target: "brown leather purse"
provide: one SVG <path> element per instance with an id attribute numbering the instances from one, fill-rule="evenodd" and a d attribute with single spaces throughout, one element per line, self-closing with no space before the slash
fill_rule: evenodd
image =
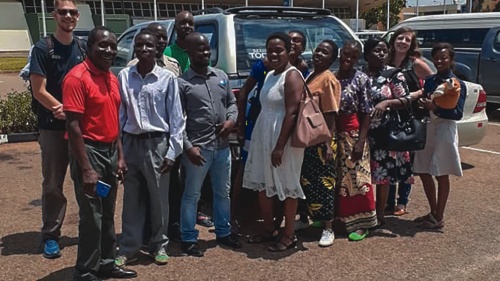
<path id="1" fill-rule="evenodd" d="M 317 144 L 324 143 L 332 139 L 332 136 L 317 102 L 314 98 L 304 80 L 303 79 L 305 91 L 300 102 L 299 107 L 296 125 L 292 135 L 291 144 L 292 147 L 300 148 L 304 148 L 317 145 Z"/>

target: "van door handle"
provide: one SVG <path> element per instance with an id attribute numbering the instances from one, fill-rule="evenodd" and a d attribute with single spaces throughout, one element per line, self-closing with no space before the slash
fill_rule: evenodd
<path id="1" fill-rule="evenodd" d="M 490 57 L 486 58 L 486 61 L 492 62 L 496 62 L 497 60 L 497 59 L 493 57 Z"/>

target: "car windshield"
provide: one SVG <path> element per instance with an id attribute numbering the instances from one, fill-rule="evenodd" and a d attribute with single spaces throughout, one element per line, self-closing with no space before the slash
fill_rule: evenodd
<path id="1" fill-rule="evenodd" d="M 239 74 L 249 73 L 254 62 L 266 56 L 265 42 L 268 36 L 274 32 L 288 32 L 294 30 L 302 31 L 307 36 L 306 49 L 301 56 L 311 65 L 312 54 L 316 46 L 322 41 L 326 39 L 331 39 L 341 48 L 346 40 L 354 39 L 351 35 L 335 18 L 329 17 L 304 18 L 256 19 L 252 19 L 246 18 L 242 19 L 234 17 L 235 24 L 237 53 L 237 65 Z"/>

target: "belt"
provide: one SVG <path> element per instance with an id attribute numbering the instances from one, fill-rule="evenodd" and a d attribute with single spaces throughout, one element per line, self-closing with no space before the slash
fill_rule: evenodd
<path id="1" fill-rule="evenodd" d="M 97 148 L 112 149 L 116 148 L 117 141 L 109 142 L 104 142 L 96 141 L 84 138 L 84 143 L 86 144 Z"/>
<path id="2" fill-rule="evenodd" d="M 141 139 L 148 139 L 162 137 L 168 134 L 164 132 L 154 131 L 156 132 L 150 132 L 138 134 L 133 134 L 125 132 L 124 133 L 130 136 L 135 137 Z"/>

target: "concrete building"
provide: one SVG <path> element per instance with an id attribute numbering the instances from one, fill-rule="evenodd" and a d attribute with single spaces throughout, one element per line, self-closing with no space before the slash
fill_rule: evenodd
<path id="1" fill-rule="evenodd" d="M 351 18 L 355 18 L 356 10 L 356 0 L 253 0 L 205 0 L 204 3 L 205 8 L 218 7 L 224 8 L 241 6 L 245 6 L 246 3 L 251 6 L 260 5 L 265 5 L 282 6 L 284 1 L 293 1 L 294 6 L 321 8 L 324 2 L 325 8 L 329 9 L 338 17 L 344 19 Z M 154 2 L 151 0 L 104 0 L 104 12 L 107 14 L 126 14 L 135 19 L 150 19 L 154 18 Z M 180 11 L 185 10 L 194 11 L 202 9 L 202 1 L 186 0 L 157 0 L 157 16 L 162 19 L 173 18 Z M 41 0 L 0 0 L 0 2 L 21 2 L 26 13 L 41 13 Z M 359 0 L 359 14 L 386 2 L 386 0 Z M 77 2 L 88 4 L 93 14 L 97 15 L 101 14 L 101 0 L 82 0 Z M 49 12 L 53 10 L 53 0 L 47 0 L 46 5 Z"/>

